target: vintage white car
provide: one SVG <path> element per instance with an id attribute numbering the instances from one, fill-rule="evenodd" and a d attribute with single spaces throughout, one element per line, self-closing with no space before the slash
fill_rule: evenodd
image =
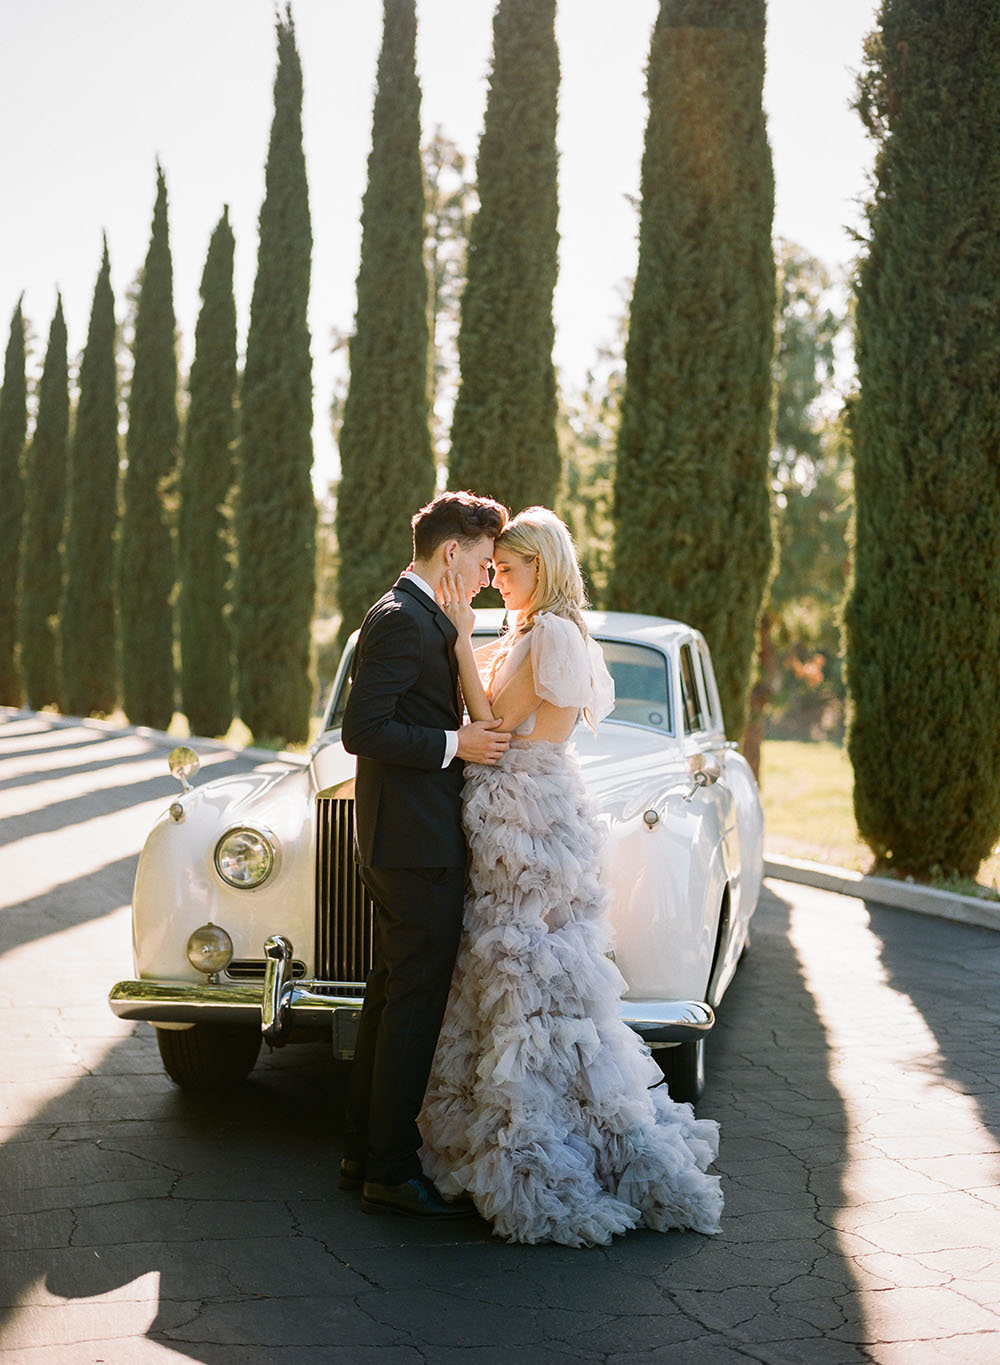
<path id="1" fill-rule="evenodd" d="M 350 687 L 353 638 L 342 657 L 320 735 L 305 766 L 282 765 L 193 787 L 188 783 L 199 762 L 190 747 L 173 751 L 170 763 L 184 790 L 154 826 L 139 860 L 133 903 L 133 943 L 136 979 L 117 983 L 109 995 L 116 1016 L 153 1023 L 166 1072 L 183 1088 L 215 1088 L 243 1080 L 252 1069 L 261 1046 L 326 1035 L 339 1059 L 351 1056 L 372 946 L 372 906 L 353 863 L 354 759 L 340 743 L 340 725 Z M 615 683 L 616 705 L 595 736 L 581 724 L 574 735 L 585 777 L 608 831 L 604 869 L 614 933 L 613 956 L 627 983 L 620 1016 L 654 1049 L 675 1098 L 696 1101 L 704 1088 L 705 1040 L 745 946 L 762 879 L 762 813 L 754 775 L 725 733 L 709 652 L 700 633 L 680 623 L 640 614 L 587 613 L 587 628 L 600 644 Z M 502 627 L 502 611 L 478 612 L 475 634 L 483 641 Z"/>

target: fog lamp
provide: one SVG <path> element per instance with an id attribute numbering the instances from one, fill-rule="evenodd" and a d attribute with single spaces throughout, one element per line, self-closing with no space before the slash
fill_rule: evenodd
<path id="1" fill-rule="evenodd" d="M 186 949 L 188 960 L 196 970 L 210 976 L 222 971 L 231 962 L 234 951 L 233 943 L 228 933 L 220 927 L 212 924 L 205 924 L 194 931 L 189 938 Z"/>
<path id="2" fill-rule="evenodd" d="M 214 856 L 215 868 L 226 883 L 237 889 L 252 889 L 262 884 L 271 873 L 275 862 L 275 848 L 266 836 L 258 830 L 246 827 L 240 827 L 227 831 L 218 842 Z"/>

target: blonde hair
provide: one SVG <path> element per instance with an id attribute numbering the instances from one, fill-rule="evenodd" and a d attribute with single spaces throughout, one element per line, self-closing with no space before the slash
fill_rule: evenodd
<path id="1" fill-rule="evenodd" d="M 582 613 L 588 604 L 571 534 L 559 517 L 549 509 L 535 506 L 520 511 L 506 526 L 495 542 L 495 551 L 508 550 L 526 561 L 537 560 L 538 578 L 530 603 L 519 621 L 519 633 L 531 628 L 538 613 L 547 612 L 571 619 L 586 637 Z"/>

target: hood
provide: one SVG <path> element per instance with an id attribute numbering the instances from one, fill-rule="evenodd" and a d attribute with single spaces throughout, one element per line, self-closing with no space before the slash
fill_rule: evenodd
<path id="1" fill-rule="evenodd" d="M 187 814 L 214 811 L 219 821 L 229 824 L 252 823 L 256 813 L 266 823 L 272 818 L 277 804 L 290 798 L 301 800 L 309 781 L 305 767 L 294 766 L 270 771 L 258 771 L 224 777 L 198 785 L 182 798 Z"/>

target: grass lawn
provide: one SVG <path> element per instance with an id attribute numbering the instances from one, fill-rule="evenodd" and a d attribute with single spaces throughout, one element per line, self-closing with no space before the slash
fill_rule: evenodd
<path id="1" fill-rule="evenodd" d="M 863 872 L 869 871 L 873 860 L 870 851 L 857 834 L 853 813 L 852 790 L 852 771 L 844 748 L 831 742 L 771 740 L 762 744 L 761 791 L 765 820 L 765 844 L 767 852 L 822 862 Z M 981 866 L 977 880 L 981 887 L 997 890 L 1000 880 L 1000 852 L 996 852 Z M 975 892 L 972 883 L 961 886 L 947 885 L 947 889 Z"/>

